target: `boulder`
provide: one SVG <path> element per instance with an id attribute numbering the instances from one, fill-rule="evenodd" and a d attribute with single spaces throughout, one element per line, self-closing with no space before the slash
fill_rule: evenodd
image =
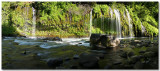
<path id="1" fill-rule="evenodd" d="M 136 56 L 132 56 L 130 59 L 129 63 L 134 64 L 139 61 L 140 61 L 141 57 L 142 58 L 144 57 L 141 55 L 134 55 Z"/>
<path id="2" fill-rule="evenodd" d="M 101 35 L 100 39 L 101 45 L 102 45 L 106 47 L 108 47 L 110 44 L 110 42 L 112 38 L 112 36 L 105 35 Z"/>
<path id="3" fill-rule="evenodd" d="M 110 35 L 104 35 L 96 34 L 92 34 L 90 38 L 90 45 L 95 48 L 98 48 L 96 46 L 100 44 L 105 47 L 115 47 L 119 45 L 120 44 L 120 40 L 119 39 L 114 37 Z"/>
<path id="4" fill-rule="evenodd" d="M 98 69 L 99 68 L 99 64 L 98 63 L 99 59 L 96 55 L 92 54 L 83 53 L 80 55 L 79 64 L 82 68 L 89 69 Z"/>
<path id="5" fill-rule="evenodd" d="M 139 61 L 135 63 L 134 68 L 135 69 L 143 69 L 143 63 Z"/>
<path id="6" fill-rule="evenodd" d="M 110 69 L 112 67 L 109 65 L 107 65 L 103 68 L 106 69 Z"/>
<path id="7" fill-rule="evenodd" d="M 54 41 L 62 41 L 62 39 L 58 37 L 54 37 Z"/>
<path id="8" fill-rule="evenodd" d="M 48 66 L 54 68 L 58 66 L 61 66 L 59 65 L 63 63 L 63 59 L 59 58 L 51 58 L 47 60 L 47 62 Z"/>
<path id="9" fill-rule="evenodd" d="M 91 34 L 90 39 L 90 45 L 92 46 L 94 44 L 99 44 L 100 40 L 99 42 L 100 39 L 100 36 L 102 35 L 98 34 Z"/>
<path id="10" fill-rule="evenodd" d="M 75 54 L 73 57 L 73 59 L 79 59 L 79 55 Z"/>

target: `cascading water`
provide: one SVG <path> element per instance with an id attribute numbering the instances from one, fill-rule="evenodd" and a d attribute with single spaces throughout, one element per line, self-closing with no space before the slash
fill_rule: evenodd
<path id="1" fill-rule="evenodd" d="M 128 19 L 129 27 L 130 37 L 133 37 L 132 24 L 130 22 L 131 20 L 130 15 L 127 9 L 126 10 Z"/>
<path id="2" fill-rule="evenodd" d="M 113 17 L 113 12 L 111 8 L 109 7 L 111 19 L 110 32 L 113 31 L 114 26 L 113 25 L 113 19 L 112 21 Z"/>
<path id="3" fill-rule="evenodd" d="M 141 21 L 141 26 L 142 34 L 144 34 L 145 30 L 145 28 L 142 23 Z"/>
<path id="4" fill-rule="evenodd" d="M 92 29 L 92 10 L 91 8 L 90 15 L 90 35 L 91 37 Z"/>
<path id="5" fill-rule="evenodd" d="M 33 20 L 32 33 L 32 38 L 36 39 L 35 33 L 36 27 L 36 11 L 32 6 L 33 16 Z"/>
<path id="6" fill-rule="evenodd" d="M 114 12 L 116 16 L 116 27 L 117 37 L 120 38 L 121 38 L 121 26 L 120 15 L 119 10 L 114 9 Z"/>

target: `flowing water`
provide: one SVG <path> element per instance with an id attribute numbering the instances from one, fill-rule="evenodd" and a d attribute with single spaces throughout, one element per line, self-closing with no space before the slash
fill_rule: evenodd
<path id="1" fill-rule="evenodd" d="M 114 9 L 114 12 L 116 16 L 116 27 L 117 37 L 120 38 L 121 38 L 121 23 L 119 10 Z"/>
<path id="2" fill-rule="evenodd" d="M 129 27 L 130 37 L 133 37 L 133 32 L 132 29 L 133 31 L 132 27 L 130 15 L 127 9 L 126 10 L 128 19 Z"/>
<path id="3" fill-rule="evenodd" d="M 113 12 L 111 8 L 109 7 L 111 19 L 110 32 L 113 31 L 114 26 L 113 23 L 113 19 L 112 21 L 113 17 Z"/>
<path id="4" fill-rule="evenodd" d="M 32 37 L 30 38 L 36 39 L 35 30 L 36 32 L 36 11 L 32 6 L 33 16 L 33 20 L 32 24 L 33 22 L 32 29 Z"/>
<path id="5" fill-rule="evenodd" d="M 141 27 L 142 35 L 145 31 L 145 28 L 142 23 L 141 21 Z"/>
<path id="6" fill-rule="evenodd" d="M 51 48 L 64 46 L 68 45 L 72 45 L 83 46 L 90 47 L 90 43 L 88 42 L 89 40 L 89 38 L 62 38 L 63 41 L 54 41 L 48 40 L 44 41 L 43 38 L 38 38 L 35 40 L 31 38 L 16 37 L 18 38 L 7 38 L 3 40 L 15 40 L 13 41 L 19 43 L 19 45 L 36 45 L 41 47 L 42 48 L 47 48 L 45 49 Z"/>

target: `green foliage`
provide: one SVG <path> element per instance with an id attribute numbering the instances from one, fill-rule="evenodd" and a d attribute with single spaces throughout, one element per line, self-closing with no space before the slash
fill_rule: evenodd
<path id="1" fill-rule="evenodd" d="M 157 36 L 158 34 L 158 2 L 133 2 L 129 3 L 119 2 L 114 2 L 106 4 L 96 4 L 96 2 L 85 4 L 86 5 L 81 4 L 77 4 L 70 2 L 2 2 L 2 31 L 3 35 L 7 35 L 8 33 L 13 34 L 15 34 L 15 31 L 19 31 L 24 32 L 25 28 L 24 29 L 25 25 L 27 27 L 27 31 L 25 33 L 29 36 L 31 36 L 33 18 L 32 11 L 32 7 L 36 9 L 36 35 L 39 36 L 59 36 L 64 37 L 75 36 L 79 37 L 84 36 L 88 36 L 89 34 L 89 24 L 91 7 L 93 10 L 92 16 L 93 22 L 92 20 L 93 25 L 92 29 L 92 33 L 104 33 L 108 34 L 113 33 L 111 34 L 116 34 L 115 23 L 115 15 L 113 12 L 113 23 L 111 23 L 110 11 L 109 8 L 113 8 L 112 9 L 114 13 L 114 9 L 118 9 L 120 13 L 121 20 L 122 36 L 128 36 L 130 33 L 129 28 L 128 17 L 127 19 L 126 9 L 129 11 L 131 19 L 131 24 L 133 25 L 133 29 L 135 36 L 140 36 L 141 30 L 141 22 L 142 22 L 146 30 L 145 34 L 147 34 L 147 36 Z M 16 28 L 15 30 L 11 29 L 6 29 L 10 27 Z M 42 35 L 41 31 L 42 32 L 44 33 Z M 114 28 L 110 27 L 113 26 Z M 104 23 L 103 25 L 101 24 Z M 9 31 L 12 30 L 14 31 Z"/>

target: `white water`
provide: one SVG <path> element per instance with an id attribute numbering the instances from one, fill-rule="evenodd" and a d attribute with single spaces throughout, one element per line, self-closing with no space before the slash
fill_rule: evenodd
<path id="1" fill-rule="evenodd" d="M 143 25 L 141 21 L 141 27 L 142 33 L 143 35 L 145 31 L 146 31 L 144 26 Z"/>
<path id="2" fill-rule="evenodd" d="M 130 37 L 133 37 L 133 30 L 132 32 L 133 28 L 132 30 L 132 25 L 130 21 L 131 21 L 130 15 L 127 9 L 126 10 L 128 19 L 129 27 Z"/>
<path id="3" fill-rule="evenodd" d="M 90 45 L 90 43 L 85 41 L 89 41 L 89 38 L 62 38 L 63 41 L 51 41 L 47 40 L 47 42 L 44 42 L 40 39 L 35 40 L 27 38 L 19 37 L 21 38 L 7 38 L 4 40 L 12 39 L 10 40 L 15 40 L 13 41 L 19 43 L 19 45 L 37 45 L 41 47 L 42 48 L 47 48 L 45 49 L 59 47 L 69 45 L 85 46 L 89 47 Z"/>
<path id="4" fill-rule="evenodd" d="M 36 28 L 36 11 L 32 6 L 33 16 L 33 20 L 32 24 L 33 22 L 32 29 L 32 37 L 29 38 L 37 39 L 36 38 L 35 34 Z"/>
<path id="5" fill-rule="evenodd" d="M 121 38 L 121 23 L 119 10 L 114 9 L 114 12 L 116 16 L 116 27 L 117 37 L 120 38 Z"/>
<path id="6" fill-rule="evenodd" d="M 113 12 L 111 8 L 109 7 L 111 19 L 110 31 L 113 31 L 114 26 L 113 23 L 113 19 L 112 21 L 113 17 Z"/>
<path id="7" fill-rule="evenodd" d="M 92 29 L 92 10 L 91 8 L 90 15 L 90 35 L 91 37 Z"/>

